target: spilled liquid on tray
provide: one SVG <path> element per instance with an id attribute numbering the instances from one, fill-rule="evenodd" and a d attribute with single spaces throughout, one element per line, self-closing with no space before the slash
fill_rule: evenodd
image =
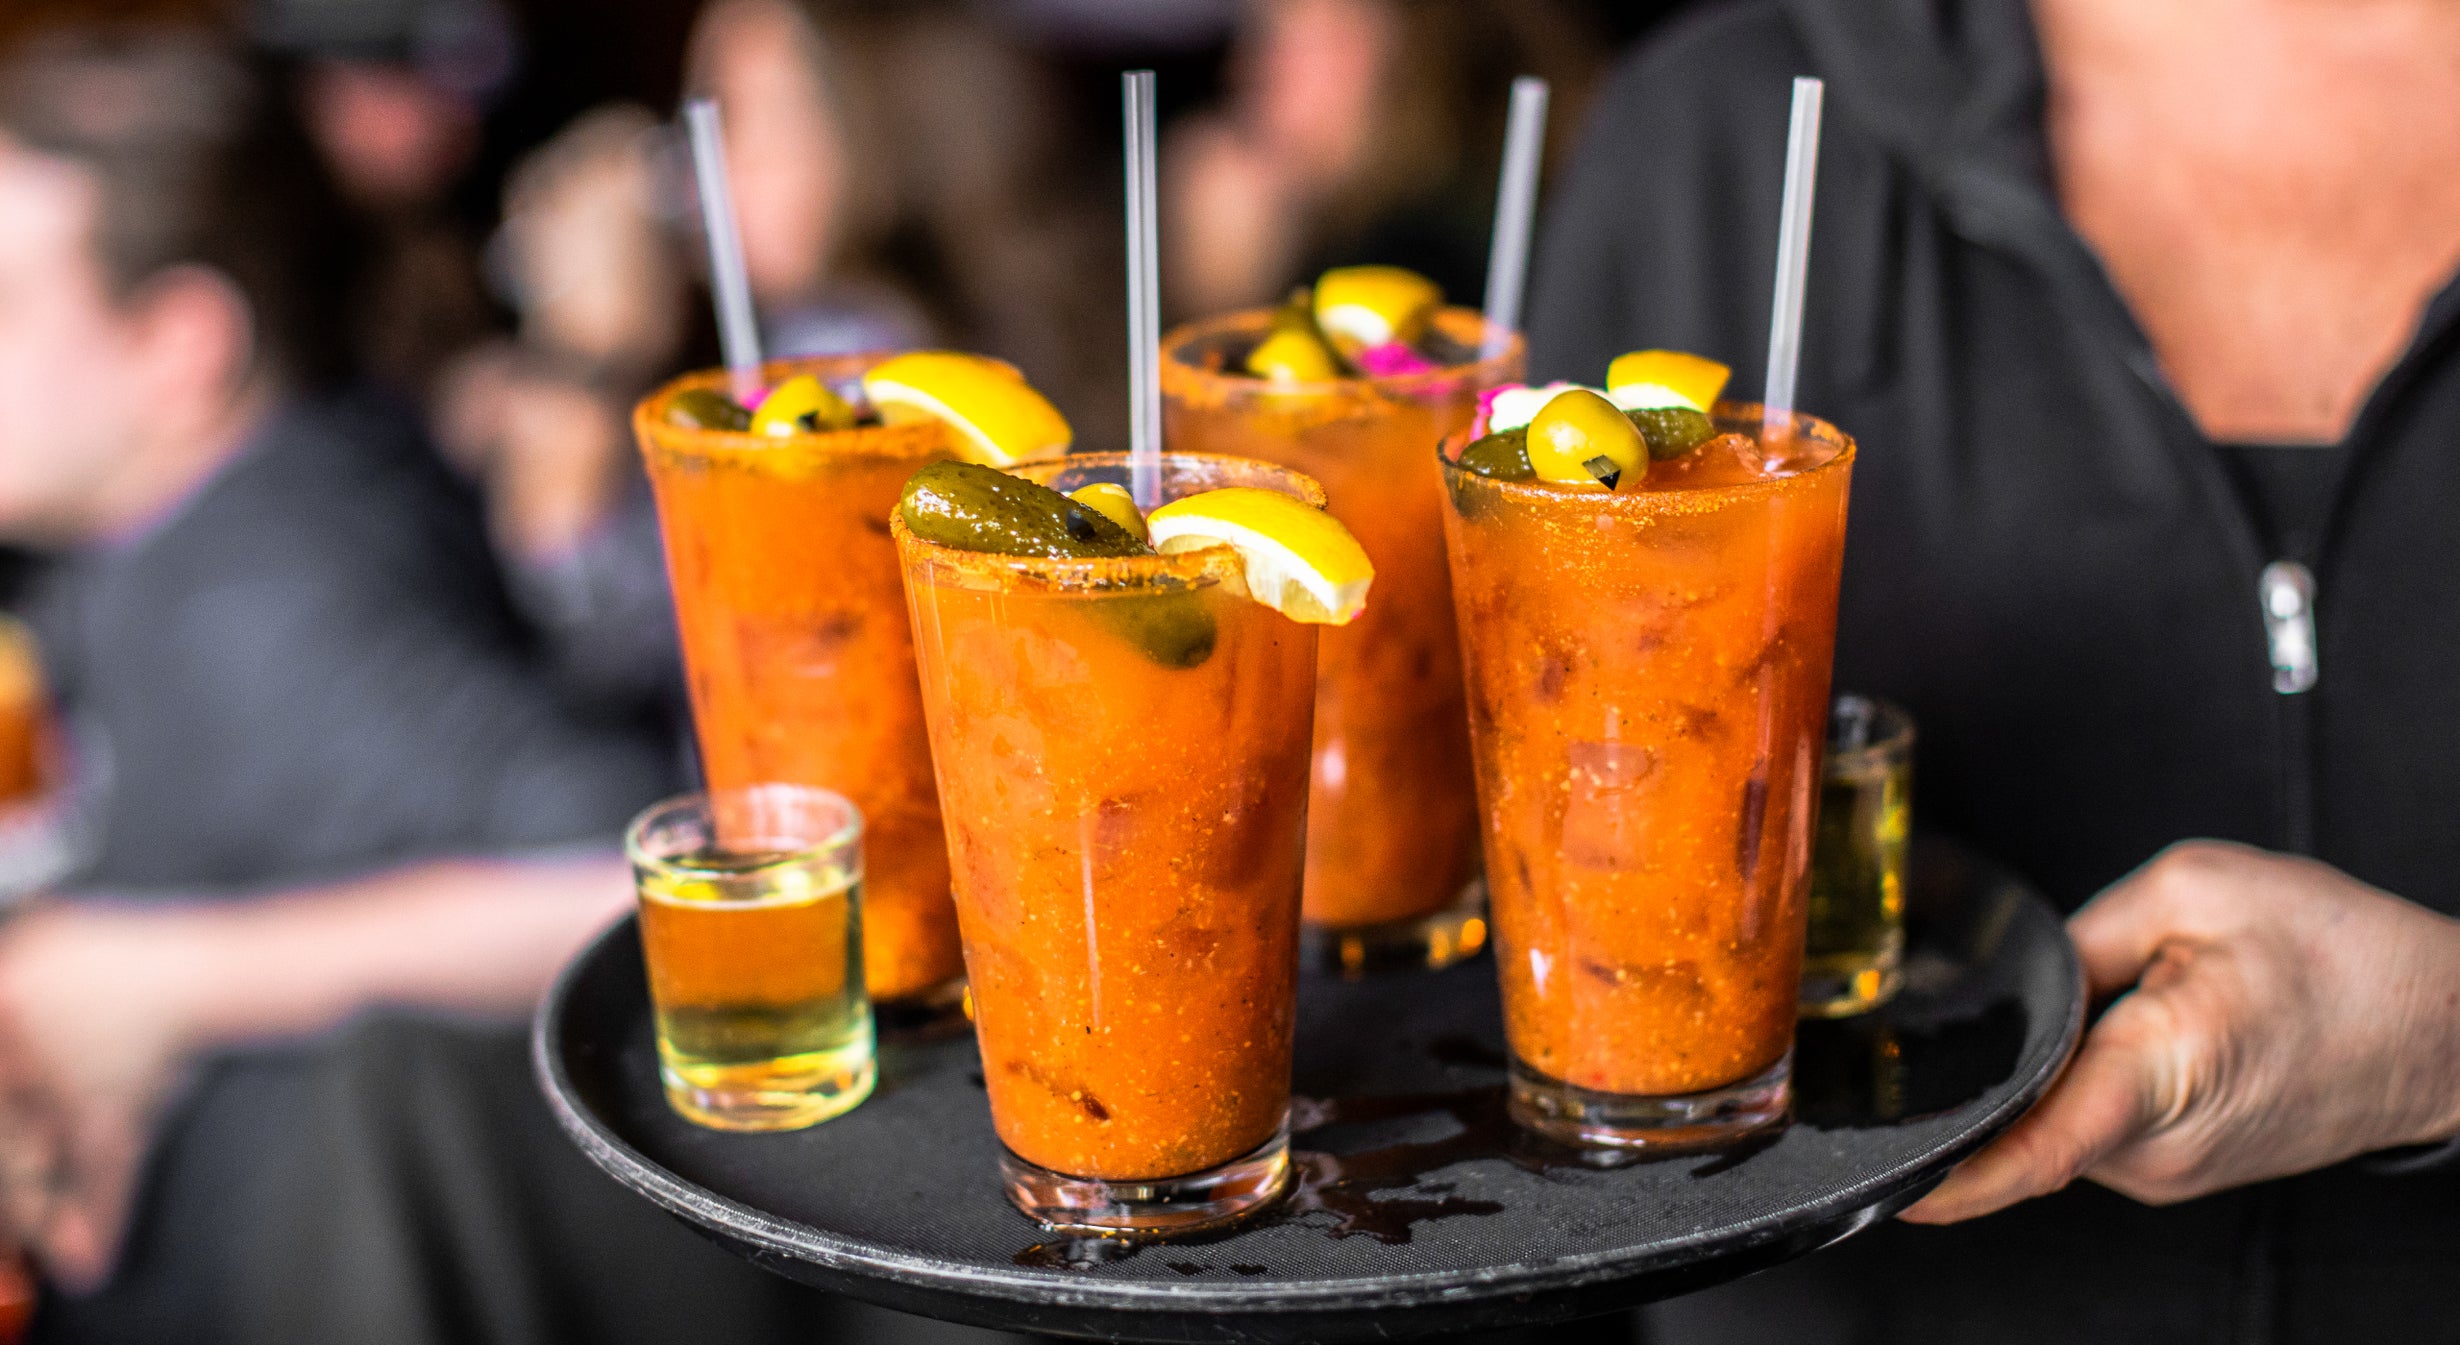
<path id="1" fill-rule="evenodd" d="M 1289 1197 L 1257 1217 L 1225 1229 L 1160 1241 L 1065 1237 L 1034 1243 L 1012 1257 L 1020 1267 L 1085 1271 L 1136 1257 L 1148 1247 L 1178 1251 L 1218 1244 L 1259 1229 L 1287 1225 L 1316 1229 L 1332 1239 L 1366 1236 L 1390 1245 L 1407 1244 L 1421 1224 L 1501 1213 L 1502 1203 L 1463 1195 L 1436 1174 L 1463 1163 L 1497 1159 L 1536 1175 L 1553 1176 L 1654 1163 L 1690 1163 L 1689 1177 L 1700 1180 L 1735 1170 L 1782 1137 L 1775 1128 L 1720 1150 L 1649 1156 L 1572 1149 L 1543 1140 L 1511 1123 L 1500 1082 L 1456 1090 L 1297 1102 L 1292 1120 L 1296 1178 Z M 1881 1016 L 1802 1023 L 1797 1043 L 1795 1124 L 1818 1130 L 1861 1130 L 1915 1123 L 1967 1104 L 2012 1070 L 2025 1039 L 2026 1015 L 2021 1002 L 1998 1001 L 1974 1016 L 1930 1027 L 1910 1027 Z M 1440 1036 L 1426 1047 L 1429 1057 L 1451 1068 L 1499 1073 L 1504 1059 L 1497 1048 L 1472 1036 Z M 1218 1269 L 1246 1277 L 1268 1273 L 1269 1266 L 1219 1264 L 1183 1257 L 1166 1264 L 1187 1276 Z"/>

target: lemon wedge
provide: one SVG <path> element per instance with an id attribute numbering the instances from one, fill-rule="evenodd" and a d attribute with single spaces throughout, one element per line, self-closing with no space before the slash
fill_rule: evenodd
<path id="1" fill-rule="evenodd" d="M 866 397 L 884 422 L 892 425 L 926 419 L 942 420 L 954 432 L 960 452 L 971 461 L 1002 468 L 1026 458 L 1065 450 L 1072 441 L 1072 429 L 1053 405 L 1029 384 L 1013 366 L 986 356 L 940 351 L 920 351 L 895 356 L 867 370 L 862 380 Z"/>
<path id="2" fill-rule="evenodd" d="M 1374 576 L 1373 564 L 1350 531 L 1329 514 L 1293 497 L 1258 488 L 1233 487 L 1192 494 L 1159 507 L 1146 518 L 1151 544 L 1165 554 L 1215 545 L 1233 546 L 1242 556 L 1250 596 L 1295 620 L 1315 624 L 1345 625 L 1361 611 Z"/>
<path id="3" fill-rule="evenodd" d="M 1711 410 L 1732 372 L 1721 363 L 1681 351 L 1647 350 L 1627 353 L 1612 360 L 1607 377 L 1608 399 L 1625 411 L 1679 407 L 1705 412 Z"/>
<path id="4" fill-rule="evenodd" d="M 1372 265 L 1337 268 L 1323 273 L 1313 291 L 1315 321 L 1326 337 L 1346 354 L 1395 342 L 1415 342 L 1443 300 L 1442 290 L 1432 281 L 1402 267 Z"/>

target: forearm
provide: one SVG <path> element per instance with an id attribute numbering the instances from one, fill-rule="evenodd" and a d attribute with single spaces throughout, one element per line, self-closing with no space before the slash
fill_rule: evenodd
<path id="1" fill-rule="evenodd" d="M 164 974 L 182 978 L 197 1046 L 316 1031 L 373 1004 L 497 1011 L 526 1010 L 581 943 L 622 909 L 630 893 L 624 864 L 611 857 L 554 861 L 444 861 L 240 904 L 190 908 L 161 916 L 175 925 L 162 931 Z"/>

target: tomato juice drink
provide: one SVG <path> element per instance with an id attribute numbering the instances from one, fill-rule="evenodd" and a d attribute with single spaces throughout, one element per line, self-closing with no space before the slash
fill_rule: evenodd
<path id="1" fill-rule="evenodd" d="M 1240 360 L 1268 336 L 1276 315 L 1260 309 L 1193 324 L 1165 337 L 1161 369 L 1167 441 L 1177 450 L 1245 455 L 1295 468 L 1321 481 L 1332 512 L 1353 530 L 1376 566 L 1376 597 L 1354 624 L 1324 633 L 1320 650 L 1304 917 L 1334 962 L 1347 971 L 1385 960 L 1438 966 L 1476 952 L 1484 944 L 1476 812 L 1449 573 L 1444 556 L 1442 482 L 1429 450 L 1472 423 L 1481 391 L 1519 378 L 1522 346 L 1515 335 L 1493 356 L 1479 355 L 1487 324 L 1473 309 L 1447 308 L 1435 312 L 1419 345 L 1442 362 L 1411 372 L 1304 382 L 1272 381 L 1239 372 Z"/>
<path id="2" fill-rule="evenodd" d="M 1275 1198 L 1284 1187 L 1316 631 L 1247 596 L 1239 554 L 1225 547 L 1097 558 L 1030 556 L 961 549 L 917 537 L 903 514 L 892 520 L 904 566 L 984 1074 L 1011 1201 L 1050 1227 L 1156 1232 L 1216 1223 Z M 1225 486 L 1253 486 L 1321 503 L 1312 481 L 1263 463 L 1173 454 L 1162 458 L 1162 500 Z M 1084 455 L 1010 470 L 1061 491 L 1128 478 L 1124 455 Z"/>
<path id="3" fill-rule="evenodd" d="M 1853 443 L 1830 426 L 1804 416 L 1763 444 L 1758 407 L 1721 402 L 1711 418 L 1723 436 L 1614 489 L 1495 478 L 1463 468 L 1446 446 L 1447 530 L 1461 629 L 1517 1120 L 1556 1139 L 1618 1148 L 1709 1143 L 1785 1115 Z"/>
<path id="4" fill-rule="evenodd" d="M 634 423 L 657 499 L 703 770 L 709 790 L 727 791 L 774 783 L 808 785 L 844 793 L 861 809 L 869 832 L 863 951 L 865 982 L 890 1015 L 953 1007 L 963 967 L 897 557 L 886 523 L 904 481 L 921 465 L 954 455 L 947 428 L 927 421 L 775 436 L 675 424 L 667 412 L 679 396 L 724 389 L 723 370 L 679 378 L 639 404 Z M 849 384 L 879 357 L 848 356 L 774 363 L 767 370 L 772 386 L 804 373 L 830 384 Z"/>

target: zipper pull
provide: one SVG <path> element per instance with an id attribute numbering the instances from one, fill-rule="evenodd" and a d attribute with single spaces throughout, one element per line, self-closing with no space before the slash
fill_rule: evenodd
<path id="1" fill-rule="evenodd" d="M 2266 566 L 2259 579 L 2259 591 L 2275 691 L 2284 695 L 2302 694 L 2314 686 L 2319 676 L 2314 611 L 2314 577 L 2306 565 L 2293 561 L 2276 561 Z"/>

